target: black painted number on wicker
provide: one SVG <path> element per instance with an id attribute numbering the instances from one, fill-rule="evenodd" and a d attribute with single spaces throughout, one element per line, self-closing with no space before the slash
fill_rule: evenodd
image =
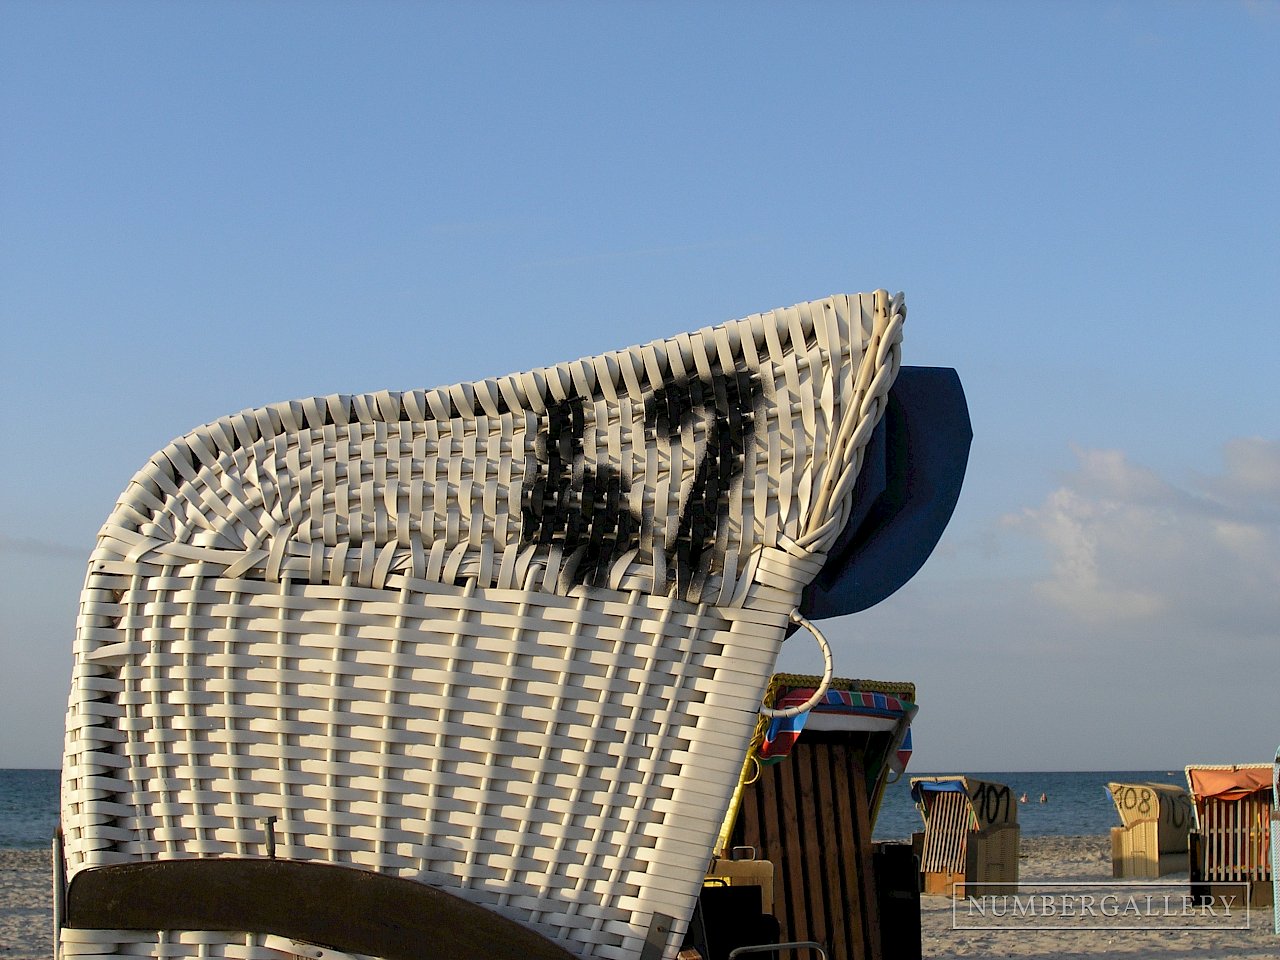
<path id="1" fill-rule="evenodd" d="M 668 517 L 644 516 L 629 506 L 629 485 L 624 477 L 585 450 L 586 404 L 581 396 L 568 397 L 549 406 L 535 445 L 538 468 L 522 488 L 522 543 L 560 548 L 563 558 L 558 587 L 607 585 L 612 566 L 628 552 L 661 543 L 667 577 L 660 588 L 683 598 L 697 597 L 708 575 L 719 570 L 724 556 L 717 546 L 729 508 L 729 493 L 742 473 L 745 453 L 753 435 L 756 405 L 761 395 L 758 379 L 750 373 L 735 371 L 663 385 L 645 398 L 645 442 L 693 444 L 698 451 L 693 483 L 679 508 L 675 536 L 667 543 Z"/>

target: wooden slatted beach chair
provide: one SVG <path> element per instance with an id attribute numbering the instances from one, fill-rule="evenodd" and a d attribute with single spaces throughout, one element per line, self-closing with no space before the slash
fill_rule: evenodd
<path id="1" fill-rule="evenodd" d="M 928 389 L 893 400 L 905 306 L 882 291 L 806 303 L 622 351 L 511 376 L 431 390 L 315 398 L 242 411 L 176 439 L 138 472 L 101 530 L 82 595 L 66 733 L 56 926 L 60 956 L 414 958 L 644 958 L 676 955 L 743 762 L 780 644 L 810 609 L 823 616 L 867 607 L 915 572 L 947 521 L 963 472 L 969 429 L 958 384 L 945 387 L 957 438 L 941 493 L 930 488 L 923 434 L 903 429 Z M 906 517 L 897 565 L 879 561 L 880 501 L 930 506 Z M 896 428 L 912 454 L 910 474 L 861 470 L 865 454 Z M 866 558 L 856 583 L 827 575 L 830 556 Z"/>
<path id="2" fill-rule="evenodd" d="M 1020 829 L 1017 823 L 1017 804 L 1007 785 L 970 777 L 912 777 L 911 792 L 924 821 L 924 829 L 921 865 L 925 893 L 952 895 L 956 897 L 1013 894 L 1018 890 Z"/>
<path id="3" fill-rule="evenodd" d="M 1194 824 L 1194 811 L 1189 794 L 1184 788 L 1173 784 L 1113 782 L 1106 784 L 1123 826 L 1111 828 L 1112 870 L 1114 878 L 1154 879 L 1167 874 L 1188 872 L 1189 835 Z"/>
<path id="4" fill-rule="evenodd" d="M 855 960 L 881 957 L 886 940 L 893 947 L 886 956 L 910 956 L 908 929 L 882 931 L 873 860 L 872 838 L 876 809 L 888 782 L 903 771 L 902 749 L 916 708 L 913 685 L 835 678 L 812 710 L 795 717 L 762 717 L 753 739 L 736 796 L 727 816 L 709 878 L 713 882 L 736 870 L 748 876 L 757 862 L 769 865 L 769 909 L 779 922 L 781 938 L 786 941 L 814 940 L 828 944 L 834 956 Z M 777 712 L 812 700 L 820 677 L 785 674 L 774 677 L 765 696 L 765 706 Z M 751 851 L 755 859 L 744 862 L 731 859 L 734 849 Z M 917 926 L 914 952 L 920 952 Z"/>
<path id="5" fill-rule="evenodd" d="M 1237 894 L 1245 884 L 1254 907 L 1270 903 L 1272 894 L 1270 857 L 1273 765 L 1260 763 L 1227 765 L 1188 765 L 1185 772 L 1195 811 L 1196 832 L 1192 839 L 1191 872 L 1193 891 L 1214 895 L 1216 885 L 1232 885 L 1227 894 Z"/>

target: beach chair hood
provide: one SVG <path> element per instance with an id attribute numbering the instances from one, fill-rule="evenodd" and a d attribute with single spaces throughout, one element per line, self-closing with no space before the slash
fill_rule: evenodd
<path id="1" fill-rule="evenodd" d="M 1187 767 L 1187 776 L 1191 794 L 1199 800 L 1212 798 L 1227 801 L 1238 800 L 1254 794 L 1272 789 L 1272 770 L 1270 765 L 1245 766 L 1232 767 Z"/>

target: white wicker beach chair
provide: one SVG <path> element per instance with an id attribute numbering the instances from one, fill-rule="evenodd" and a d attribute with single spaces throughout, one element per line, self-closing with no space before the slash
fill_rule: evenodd
<path id="1" fill-rule="evenodd" d="M 315 398 L 246 411 L 200 428 L 164 448 L 136 475 L 101 531 L 82 596 L 67 725 L 62 814 L 66 894 L 58 907 L 62 956 L 237 957 L 443 956 L 625 958 L 675 956 L 755 727 L 763 693 L 795 609 L 848 518 L 861 458 L 898 370 L 904 302 L 881 291 L 810 302 L 618 352 L 507 377 L 426 391 Z"/>

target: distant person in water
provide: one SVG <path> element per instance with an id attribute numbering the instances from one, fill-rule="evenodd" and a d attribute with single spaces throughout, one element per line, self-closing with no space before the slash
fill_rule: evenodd
<path id="1" fill-rule="evenodd" d="M 1039 803 L 1047 803 L 1048 799 L 1047 794 L 1042 792 L 1039 799 Z"/>
<path id="2" fill-rule="evenodd" d="M 1026 792 L 1023 792 L 1019 798 L 1019 802 L 1024 804 L 1028 802 L 1028 796 Z"/>

